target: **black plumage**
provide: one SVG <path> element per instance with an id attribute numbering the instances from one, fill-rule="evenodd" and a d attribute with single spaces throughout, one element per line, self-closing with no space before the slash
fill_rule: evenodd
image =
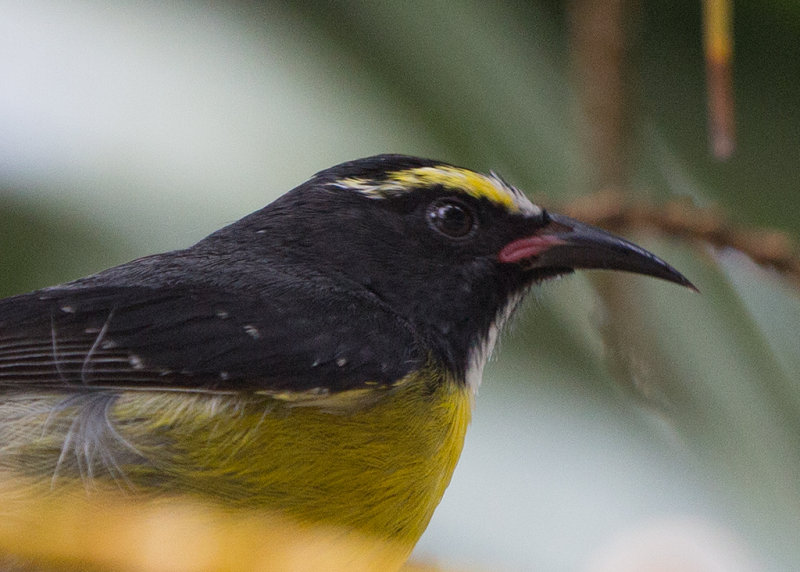
<path id="1" fill-rule="evenodd" d="M 73 282 L 0 301 L 0 391 L 38 387 L 69 388 L 82 387 L 175 388 L 211 391 L 338 391 L 392 383 L 432 361 L 463 381 L 475 350 L 485 342 L 499 314 L 532 282 L 572 270 L 569 256 L 543 264 L 506 263 L 497 254 L 510 242 L 545 231 L 554 224 L 550 216 L 498 179 L 491 179 L 522 208 L 509 209 L 508 204 L 445 184 L 428 184 L 381 197 L 338 182 L 357 180 L 378 186 L 389 174 L 423 168 L 451 168 L 440 162 L 397 155 L 383 155 L 342 164 L 320 173 L 262 209 L 218 231 L 188 249 L 145 257 Z M 636 264 L 623 267 L 633 271 L 648 255 L 650 267 L 640 269 L 677 281 L 678 274 L 650 254 L 636 251 Z M 586 246 L 581 245 L 581 266 L 599 265 L 585 259 Z M 616 242 L 617 251 L 631 252 L 632 244 Z"/>

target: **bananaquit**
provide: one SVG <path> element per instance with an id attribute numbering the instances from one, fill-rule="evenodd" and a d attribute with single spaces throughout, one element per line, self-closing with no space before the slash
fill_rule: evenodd
<path id="1" fill-rule="evenodd" d="M 522 193 L 501 179 L 441 162 L 399 155 L 383 155 L 345 163 L 321 172 L 262 209 L 214 233 L 190 248 L 141 258 L 82 279 L 0 301 L 0 470 L 39 484 L 42 495 L 54 495 L 72 483 L 84 490 L 122 489 L 133 496 L 193 495 L 231 507 L 265 508 L 304 523 L 331 525 L 400 544 L 408 554 L 426 527 L 447 486 L 457 462 L 484 367 L 499 331 L 531 286 L 582 267 L 638 272 L 691 287 L 689 280 L 654 255 L 622 239 L 533 205 Z"/>

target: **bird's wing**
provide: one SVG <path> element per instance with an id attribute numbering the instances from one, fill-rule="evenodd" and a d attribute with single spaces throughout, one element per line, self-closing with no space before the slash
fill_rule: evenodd
<path id="1" fill-rule="evenodd" d="M 371 306 L 343 293 L 280 291 L 268 298 L 196 286 L 172 287 L 89 287 L 52 288 L 0 301 L 0 392 L 37 387 L 62 388 L 124 387 L 214 391 L 314 391 L 335 392 L 392 383 L 419 365 L 422 359 L 413 333 L 400 319 L 378 305 Z"/>

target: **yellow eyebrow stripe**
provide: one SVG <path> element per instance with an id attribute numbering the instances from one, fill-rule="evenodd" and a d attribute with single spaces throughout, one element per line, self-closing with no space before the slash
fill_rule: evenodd
<path id="1" fill-rule="evenodd" d="M 418 186 L 431 186 L 438 185 L 451 190 L 463 192 L 476 198 L 484 198 L 503 206 L 510 211 L 518 211 L 519 208 L 509 191 L 500 180 L 470 170 L 449 166 L 438 166 L 434 167 L 422 167 L 388 173 L 388 178 L 409 187 Z"/>
<path id="2" fill-rule="evenodd" d="M 332 184 L 339 188 L 351 189 L 376 198 L 391 196 L 410 191 L 416 188 L 437 185 L 449 190 L 467 194 L 472 197 L 486 199 L 512 212 L 521 212 L 532 205 L 523 205 L 520 201 L 529 202 L 525 199 L 515 196 L 515 192 L 496 176 L 489 176 L 466 169 L 445 165 L 412 168 L 387 172 L 382 180 L 372 180 L 355 177 L 350 177 L 339 180 Z"/>

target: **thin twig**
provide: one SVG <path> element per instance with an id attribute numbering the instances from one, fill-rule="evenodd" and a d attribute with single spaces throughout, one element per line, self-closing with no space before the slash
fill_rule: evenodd
<path id="1" fill-rule="evenodd" d="M 730 157 L 735 147 L 735 129 L 732 69 L 733 47 L 732 0 L 704 0 L 704 16 L 703 20 L 707 91 L 709 136 L 712 153 L 717 159 L 724 160 Z"/>

